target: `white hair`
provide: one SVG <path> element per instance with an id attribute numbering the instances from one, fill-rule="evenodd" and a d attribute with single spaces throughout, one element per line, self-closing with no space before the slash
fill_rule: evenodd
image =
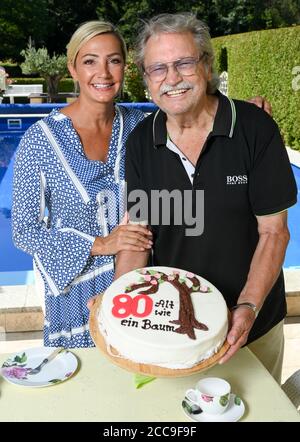
<path id="1" fill-rule="evenodd" d="M 150 37 L 156 35 L 164 33 L 190 33 L 192 34 L 200 54 L 205 54 L 204 58 L 204 62 L 207 67 L 211 69 L 212 77 L 208 82 L 207 87 L 207 94 L 213 94 L 217 89 L 220 81 L 217 73 L 214 67 L 214 53 L 208 27 L 205 23 L 197 19 L 197 17 L 192 13 L 179 13 L 173 14 L 165 13 L 156 16 L 144 23 L 142 28 L 137 37 L 135 48 L 135 61 L 140 70 L 144 73 L 145 46 Z"/>

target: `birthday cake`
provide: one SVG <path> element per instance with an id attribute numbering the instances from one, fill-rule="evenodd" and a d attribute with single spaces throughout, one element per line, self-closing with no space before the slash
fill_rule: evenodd
<path id="1" fill-rule="evenodd" d="M 99 329 L 104 338 L 109 354 L 114 348 L 113 354 L 135 362 L 155 365 L 175 369 L 184 369 L 192 367 L 201 361 L 209 358 L 217 352 L 223 344 L 226 337 L 228 328 L 227 307 L 222 295 L 214 286 L 203 278 L 183 270 L 166 267 L 146 267 L 125 274 L 115 281 L 104 293 L 98 316 Z"/>

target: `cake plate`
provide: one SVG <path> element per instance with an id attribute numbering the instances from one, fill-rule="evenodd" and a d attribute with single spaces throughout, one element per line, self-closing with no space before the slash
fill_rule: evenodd
<path id="1" fill-rule="evenodd" d="M 226 352 L 230 346 L 226 339 L 223 345 L 219 350 L 219 351 L 209 358 L 190 368 L 182 369 L 172 369 L 149 364 L 138 363 L 119 356 L 117 350 L 110 346 L 110 353 L 107 349 L 107 345 L 103 336 L 99 329 L 98 320 L 98 314 L 101 306 L 102 296 L 99 295 L 92 307 L 90 312 L 89 327 L 91 336 L 95 344 L 109 359 L 112 362 L 116 365 L 130 372 L 157 377 L 182 377 L 192 375 L 207 369 L 216 364 Z"/>

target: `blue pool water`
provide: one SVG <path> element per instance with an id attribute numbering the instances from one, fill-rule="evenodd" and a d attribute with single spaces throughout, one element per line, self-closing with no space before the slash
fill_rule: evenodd
<path id="1" fill-rule="evenodd" d="M 22 118 L 22 127 L 20 130 L 13 126 L 8 132 L 6 124 L 1 126 L 1 117 L 0 120 L 0 285 L 9 285 L 28 284 L 33 283 L 32 258 L 14 247 L 11 237 L 11 223 L 12 189 L 13 166 L 16 149 L 23 133 L 26 128 L 41 117 L 33 116 L 26 119 L 26 123 Z M 300 268 L 300 229 L 299 225 L 300 215 L 300 168 L 292 165 L 298 188 L 298 204 L 289 209 L 289 217 L 288 221 L 291 237 L 284 264 L 285 268 Z M 18 123 L 12 122 L 15 126 Z M 20 118 L 11 118 L 16 120 Z"/>
<path id="2" fill-rule="evenodd" d="M 288 246 L 284 263 L 284 268 L 295 268 L 300 269 L 300 168 L 294 165 L 292 165 L 293 170 L 297 185 L 298 193 L 297 192 L 298 200 L 297 204 L 290 208 L 288 212 L 288 224 L 290 232 L 290 241 Z"/>

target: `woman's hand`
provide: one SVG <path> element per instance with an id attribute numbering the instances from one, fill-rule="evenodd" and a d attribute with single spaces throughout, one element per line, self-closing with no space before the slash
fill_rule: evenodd
<path id="1" fill-rule="evenodd" d="M 113 230 L 107 237 L 97 237 L 95 240 L 91 250 L 91 255 L 115 255 L 119 252 L 124 250 L 137 252 L 151 249 L 152 245 L 152 233 L 147 227 L 137 224 L 128 224 L 124 225 L 120 225 Z"/>

